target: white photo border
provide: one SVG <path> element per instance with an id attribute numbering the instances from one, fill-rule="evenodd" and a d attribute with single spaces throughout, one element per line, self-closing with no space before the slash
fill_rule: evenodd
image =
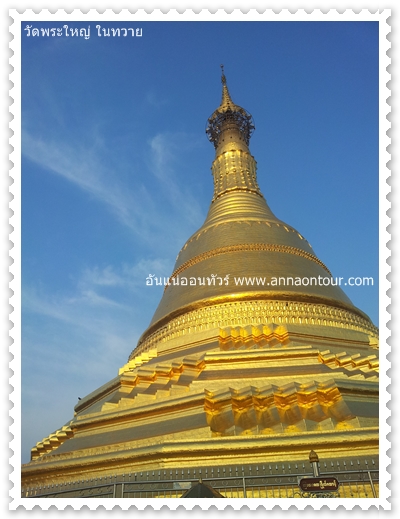
<path id="1" fill-rule="evenodd" d="M 387 213 L 391 206 L 386 196 L 390 193 L 388 164 L 390 159 L 388 148 L 390 140 L 387 134 L 391 126 L 388 117 L 390 110 L 388 99 L 391 94 L 388 85 L 391 77 L 388 68 L 391 62 L 388 53 L 391 44 L 388 38 L 391 29 L 388 20 L 392 12 L 388 9 L 372 12 L 364 9 L 357 13 L 349 9 L 341 13 L 335 10 L 330 10 L 324 13 L 320 10 L 314 10 L 308 13 L 300 9 L 294 12 L 284 9 L 278 12 L 268 9 L 261 14 L 252 8 L 245 13 L 235 8 L 230 14 L 221 9 L 213 13 L 205 9 L 197 13 L 188 9 L 180 14 L 175 9 L 164 13 L 157 9 L 148 13 L 141 9 L 133 13 L 123 10 L 118 13 L 108 9 L 101 13 L 94 9 L 84 13 L 77 9 L 69 13 L 60 9 L 52 13 L 48 10 L 38 12 L 28 9 L 21 13 L 14 9 L 9 12 L 13 22 L 9 30 L 13 37 L 10 46 L 13 53 L 10 63 L 13 68 L 10 78 L 13 84 L 10 94 L 13 100 L 10 110 L 13 117 L 10 127 L 13 133 L 10 143 L 14 147 L 10 157 L 13 167 L 10 173 L 13 183 L 10 189 L 13 199 L 10 205 L 13 213 L 10 223 L 14 229 L 9 238 L 13 244 L 10 254 L 13 261 L 10 271 L 13 277 L 10 287 L 13 293 L 10 303 L 13 308 L 10 317 L 13 327 L 10 333 L 14 343 L 11 347 L 12 360 L 10 366 L 13 374 L 9 382 L 13 388 L 10 399 L 13 404 L 10 414 L 13 422 L 9 430 L 13 436 L 10 446 L 13 453 L 10 462 L 14 470 L 10 476 L 12 483 L 10 510 L 14 510 L 21 506 L 30 511 L 35 505 L 46 511 L 51 505 L 61 510 L 68 506 L 78 510 L 85 506 L 94 511 L 100 504 L 109 511 L 117 505 L 124 510 L 134 507 L 141 510 L 150 505 L 155 511 L 166 506 L 173 511 L 179 506 L 189 509 L 199 505 L 204 511 L 212 506 L 221 510 L 230 505 L 235 511 L 245 506 L 252 511 L 261 506 L 269 510 L 277 506 L 284 510 L 294 506 L 302 510 L 311 505 L 315 511 L 327 506 L 332 510 L 341 507 L 350 510 L 357 506 L 364 510 L 374 506 L 390 509 L 390 491 L 388 487 L 390 459 L 388 455 L 390 444 L 388 437 L 390 430 L 387 421 L 390 415 L 388 406 L 390 395 L 387 389 L 390 383 L 388 372 L 390 365 L 386 354 L 390 332 L 387 326 L 391 318 L 387 309 L 390 303 L 388 292 L 391 286 L 387 277 L 391 270 L 387 262 L 391 255 L 387 245 L 390 240 L 388 229 L 390 219 Z M 107 500 L 89 499 L 31 499 L 21 498 L 20 468 L 21 464 L 20 439 L 21 417 L 20 401 L 21 397 L 21 176 L 21 21 L 54 21 L 174 21 L 379 21 L 379 27 L 379 227 L 380 297 L 379 325 L 384 353 L 381 358 L 380 399 L 380 497 L 375 499 L 349 498 L 324 501 L 312 499 L 230 499 L 201 502 L 190 500 L 183 503 L 176 499 L 146 499 L 135 501 L 120 499 Z"/>

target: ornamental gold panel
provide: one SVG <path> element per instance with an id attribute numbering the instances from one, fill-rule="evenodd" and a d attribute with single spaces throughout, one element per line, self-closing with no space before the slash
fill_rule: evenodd
<path id="1" fill-rule="evenodd" d="M 226 193 L 235 190 L 242 190 L 255 193 L 262 196 L 257 182 L 256 173 L 256 162 L 254 158 L 249 152 L 241 150 L 229 150 L 217 156 L 212 165 L 212 171 L 214 179 L 214 191 L 213 202 Z"/>
<path id="2" fill-rule="evenodd" d="M 204 408 L 210 428 L 212 433 L 218 435 L 267 434 L 296 430 L 315 430 L 320 422 L 324 429 L 330 429 L 359 426 L 358 421 L 349 409 L 343 398 L 339 389 L 333 380 L 305 384 L 291 383 L 281 387 L 270 385 L 260 388 L 250 386 L 238 389 L 231 388 L 215 392 L 206 390 Z"/>

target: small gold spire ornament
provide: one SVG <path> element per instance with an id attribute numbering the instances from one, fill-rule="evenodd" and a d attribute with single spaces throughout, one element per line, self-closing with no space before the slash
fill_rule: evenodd
<path id="1" fill-rule="evenodd" d="M 226 84 L 226 78 L 224 72 L 224 65 L 222 64 L 220 65 L 222 73 L 221 80 L 223 84 Z"/>
<path id="2" fill-rule="evenodd" d="M 311 450 L 309 455 L 309 459 L 310 463 L 314 463 L 314 462 L 318 463 L 319 461 L 319 459 L 317 453 L 313 450 Z"/>

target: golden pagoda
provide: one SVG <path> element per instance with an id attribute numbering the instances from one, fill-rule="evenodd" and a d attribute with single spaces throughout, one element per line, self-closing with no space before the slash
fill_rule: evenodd
<path id="1" fill-rule="evenodd" d="M 125 364 L 115 378 L 79 401 L 71 421 L 35 445 L 31 452 L 31 461 L 22 467 L 22 497 L 180 497 L 191 482 L 202 478 L 227 497 L 301 497 L 296 478 L 312 474 L 309 456 L 311 450 L 318 452 L 321 474 L 334 475 L 341 481 L 340 497 L 378 497 L 378 331 L 366 314 L 354 306 L 300 232 L 273 215 L 257 184 L 256 162 L 248 147 L 254 127 L 252 115 L 232 101 L 222 69 L 222 102 L 208 120 L 206 134 L 216 149 L 213 165 L 214 193 L 205 223 L 182 247 L 154 317 Z M 147 284 L 153 283 L 155 276 L 149 275 Z"/>

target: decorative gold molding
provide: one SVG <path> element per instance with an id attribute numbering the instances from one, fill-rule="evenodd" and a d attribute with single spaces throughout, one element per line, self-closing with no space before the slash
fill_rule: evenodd
<path id="1" fill-rule="evenodd" d="M 119 375 L 123 374 L 125 372 L 130 371 L 148 362 L 152 359 L 157 357 L 157 350 L 155 349 L 147 352 L 143 352 L 142 354 L 137 356 L 130 360 L 129 361 L 129 362 L 119 369 Z"/>
<path id="2" fill-rule="evenodd" d="M 332 274 L 322 261 L 312 254 L 292 246 L 260 243 L 251 243 L 249 244 L 240 244 L 227 246 L 214 249 L 204 252 L 192 258 L 184 263 L 173 272 L 169 279 L 171 281 L 188 268 L 189 268 L 196 264 L 208 259 L 222 254 L 226 254 L 238 252 L 261 252 L 259 251 L 286 253 L 293 254 L 307 259 L 313 261 L 326 270 L 329 275 L 332 276 Z M 166 285 L 165 290 L 170 286 L 171 285 Z"/>
<path id="3" fill-rule="evenodd" d="M 269 324 L 256 326 L 252 325 L 244 327 L 240 326 L 221 329 L 219 335 L 219 344 L 222 351 L 241 350 L 243 347 L 254 348 L 262 348 L 267 345 L 269 349 L 277 346 L 281 348 L 289 345 L 291 341 L 289 333 L 286 326 L 282 325 Z M 317 353 L 319 362 L 333 368 L 340 367 L 344 367 L 349 370 L 373 371 L 377 373 L 379 369 L 379 360 L 374 354 L 366 356 L 359 353 L 350 355 L 343 351 L 334 355 L 328 350 Z"/>
<path id="4" fill-rule="evenodd" d="M 142 363 L 135 362 L 136 358 L 131 361 L 119 370 L 121 376 L 131 371 L 136 371 L 133 379 L 129 382 L 132 387 L 129 393 L 124 394 L 122 393 L 118 394 L 118 398 L 110 402 L 105 402 L 102 406 L 101 410 L 103 413 L 116 410 L 127 403 L 131 403 L 135 398 L 144 393 L 151 396 L 155 395 L 158 391 L 162 390 L 166 391 L 178 387 L 188 387 L 192 381 L 197 378 L 204 368 L 205 364 L 204 359 L 187 356 L 180 362 L 175 362 L 171 364 L 158 364 L 150 368 L 142 367 Z M 64 427 L 37 443 L 35 447 L 31 449 L 31 460 L 35 460 L 60 446 L 65 440 L 74 436 L 74 431 L 69 425 Z M 141 357 L 147 357 L 144 352 Z M 77 425 L 71 422 L 72 427 Z M 154 383 L 153 389 L 149 387 Z M 153 354 L 153 358 L 157 355 Z"/>
<path id="5" fill-rule="evenodd" d="M 201 235 L 208 232 L 217 227 L 225 225 L 230 225 L 234 223 L 238 225 L 250 225 L 255 224 L 260 225 L 264 224 L 271 228 L 274 225 L 278 227 L 282 227 L 288 232 L 292 232 L 296 234 L 300 239 L 305 241 L 307 245 L 311 248 L 311 246 L 307 240 L 295 229 L 289 225 L 282 222 L 265 219 L 260 219 L 260 217 L 247 217 L 246 219 L 240 220 L 233 220 L 229 219 L 225 221 L 219 221 L 210 225 L 204 226 L 200 228 L 200 230 L 190 237 L 181 249 L 178 255 L 186 249 L 191 242 L 198 240 Z"/>
<path id="6" fill-rule="evenodd" d="M 51 434 L 40 442 L 37 443 L 36 446 L 31 449 L 31 460 L 35 460 L 47 453 L 57 448 L 68 439 L 74 436 L 74 432 L 68 424 L 60 429 Z"/>
<path id="7" fill-rule="evenodd" d="M 348 355 L 345 351 L 338 354 L 333 354 L 329 351 L 319 353 L 319 358 L 320 362 L 330 367 L 344 367 L 350 370 L 359 369 L 363 371 L 373 371 L 378 372 L 379 368 L 379 359 L 375 356 L 377 355 L 361 356 L 361 354 Z"/>
<path id="8" fill-rule="evenodd" d="M 261 347 L 266 343 L 270 347 L 277 345 L 283 346 L 289 344 L 290 340 L 288 331 L 286 327 L 282 325 L 276 326 L 278 325 L 272 324 L 254 326 L 254 325 L 224 328 L 220 330 L 219 339 L 219 345 L 222 350 L 226 350 L 240 348 L 245 344 L 254 345 Z"/>
<path id="9" fill-rule="evenodd" d="M 250 386 L 238 389 L 228 388 L 221 391 L 211 391 L 205 390 L 205 398 L 204 409 L 206 413 L 207 422 L 213 435 L 218 436 L 282 433 L 288 430 L 301 432 L 311 430 L 332 430 L 336 428 L 342 429 L 345 421 L 348 428 L 356 428 L 360 427 L 359 421 L 347 406 L 335 381 L 332 379 L 327 381 L 302 384 L 295 382 L 280 387 L 270 384 L 259 388 Z"/>
<path id="10" fill-rule="evenodd" d="M 158 328 L 142 340 L 131 354 L 131 358 L 160 344 L 163 344 L 176 338 L 206 330 L 234 326 L 242 326 L 244 320 L 249 324 L 256 325 L 269 323 L 282 324 L 299 324 L 315 326 L 328 326 L 359 331 L 366 333 L 374 337 L 378 337 L 378 330 L 371 322 L 351 311 L 327 305 L 294 301 L 274 300 L 255 300 L 245 301 L 241 301 L 218 304 L 197 308 L 171 319 L 164 325 Z"/>
<path id="11" fill-rule="evenodd" d="M 245 453 L 250 463 L 261 459 L 256 455 L 261 454 L 263 460 L 274 461 L 292 461 L 293 457 L 303 460 L 305 445 L 318 446 L 325 451 L 337 454 L 337 445 L 345 445 L 348 452 L 354 452 L 355 459 L 364 451 L 358 450 L 360 443 L 371 450 L 370 454 L 376 455 L 379 436 L 378 426 L 352 429 L 319 430 L 309 431 L 304 434 L 289 430 L 284 433 L 269 434 L 267 447 L 265 441 L 265 436 L 257 437 L 250 435 L 229 437 L 229 441 L 223 437 L 204 436 L 190 439 L 180 438 L 178 434 L 163 435 L 162 440 L 152 437 L 99 447 L 80 450 L 65 454 L 56 454 L 41 458 L 37 463 L 23 466 L 24 474 L 23 488 L 28 489 L 32 486 L 52 485 L 70 483 L 87 478 L 108 477 L 112 474 L 122 474 L 136 471 L 140 472 L 144 460 L 157 458 L 161 460 L 171 457 L 182 466 L 182 454 L 204 458 L 212 457 L 214 464 L 216 457 L 223 458 L 225 465 L 236 462 L 241 453 Z M 73 468 L 74 463 L 79 464 L 80 472 Z M 55 463 L 59 472 L 55 474 L 54 467 Z M 290 444 L 290 453 L 286 448 Z"/>

